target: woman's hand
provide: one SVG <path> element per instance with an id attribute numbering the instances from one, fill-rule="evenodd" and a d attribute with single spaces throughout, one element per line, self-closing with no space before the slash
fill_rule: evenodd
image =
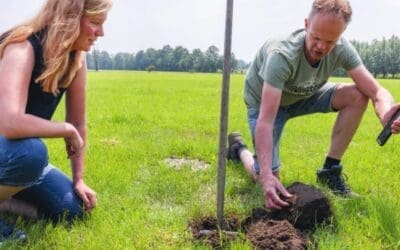
<path id="1" fill-rule="evenodd" d="M 67 123 L 68 129 L 72 130 L 71 131 L 70 136 L 64 138 L 66 146 L 66 150 L 69 158 L 77 156 L 79 156 L 84 147 L 84 142 L 82 138 L 79 133 L 72 124 Z"/>
<path id="2" fill-rule="evenodd" d="M 74 187 L 75 191 L 82 200 L 84 204 L 84 207 L 85 211 L 89 212 L 92 211 L 93 208 L 95 208 L 97 203 L 96 192 L 86 185 L 83 180 L 77 181 L 79 182 L 74 183 Z"/>

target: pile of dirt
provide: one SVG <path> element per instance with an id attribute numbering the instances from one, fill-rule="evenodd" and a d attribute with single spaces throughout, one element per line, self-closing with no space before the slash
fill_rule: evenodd
<path id="1" fill-rule="evenodd" d="M 333 214 L 328 198 L 324 195 L 322 191 L 310 185 L 307 185 L 299 182 L 295 182 L 286 189 L 293 195 L 292 199 L 286 201 L 291 205 L 280 210 L 269 212 L 263 208 L 259 208 L 253 209 L 252 215 L 244 220 L 243 227 L 247 228 L 249 224 L 255 223 L 261 220 L 265 221 L 268 220 L 288 220 L 294 227 L 303 231 L 313 231 L 318 225 L 331 223 Z"/>
<path id="2" fill-rule="evenodd" d="M 314 230 L 318 225 L 331 223 L 333 214 L 329 201 L 322 191 L 312 186 L 297 182 L 289 186 L 287 190 L 294 196 L 288 201 L 290 205 L 284 209 L 270 212 L 262 208 L 257 208 L 253 209 L 252 214 L 239 223 L 238 217 L 232 217 L 228 218 L 222 231 L 218 231 L 218 227 L 217 218 L 209 217 L 192 221 L 189 225 L 195 239 L 205 241 L 215 248 L 222 247 L 227 241 L 236 239 L 239 230 L 244 232 L 246 236 L 256 249 L 306 249 L 308 239 L 304 235 L 308 234 Z"/>
<path id="3" fill-rule="evenodd" d="M 254 246 L 258 249 L 269 249 L 273 250 L 278 249 L 290 249 L 294 250 L 301 249 L 306 249 L 307 243 L 307 239 L 299 232 L 286 220 L 279 221 L 271 220 L 266 221 L 260 221 L 254 224 L 250 225 L 247 233 L 247 237 Z"/>

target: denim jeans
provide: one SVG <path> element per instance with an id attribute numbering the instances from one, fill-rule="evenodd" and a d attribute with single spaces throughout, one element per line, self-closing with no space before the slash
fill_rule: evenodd
<path id="1" fill-rule="evenodd" d="M 48 163 L 47 148 L 41 139 L 37 138 L 31 138 L 10 140 L 0 135 L 0 185 L 7 186 L 20 186 L 26 188 L 14 195 L 13 198 L 25 201 L 37 207 L 39 218 L 48 219 L 54 222 L 58 222 L 62 217 L 69 221 L 75 218 L 83 216 L 83 205 L 82 201 L 75 193 L 70 179 L 58 169 Z"/>
<path id="2" fill-rule="evenodd" d="M 308 98 L 287 106 L 279 107 L 274 123 L 273 134 L 273 141 L 272 164 L 272 171 L 275 172 L 279 170 L 281 164 L 279 154 L 279 145 L 284 126 L 289 119 L 303 115 L 315 113 L 320 113 L 335 112 L 332 107 L 332 101 L 337 85 L 331 83 L 327 83 L 316 93 L 312 96 Z M 247 107 L 248 122 L 252 138 L 253 145 L 255 149 L 255 130 L 259 114 L 259 109 L 250 107 Z M 254 158 L 254 162 L 253 169 L 256 174 L 260 174 L 260 167 L 255 153 Z M 259 140 L 264 138 L 256 138 Z"/>

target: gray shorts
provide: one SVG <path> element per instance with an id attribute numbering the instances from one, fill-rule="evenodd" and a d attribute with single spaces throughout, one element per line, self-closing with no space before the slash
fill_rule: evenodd
<path id="1" fill-rule="evenodd" d="M 275 172 L 279 170 L 281 165 L 279 155 L 279 146 L 280 140 L 284 126 L 289 119 L 303 115 L 315 113 L 320 113 L 337 112 L 332 107 L 332 102 L 335 91 L 338 85 L 331 83 L 327 83 L 315 94 L 307 99 L 301 100 L 291 105 L 279 108 L 275 120 L 273 132 L 273 148 L 272 171 Z M 247 107 L 248 122 L 252 137 L 253 145 L 255 149 L 255 130 L 259 113 L 259 109 Z M 255 173 L 259 175 L 260 169 L 256 155 L 254 155 L 254 164 L 253 168 Z"/>

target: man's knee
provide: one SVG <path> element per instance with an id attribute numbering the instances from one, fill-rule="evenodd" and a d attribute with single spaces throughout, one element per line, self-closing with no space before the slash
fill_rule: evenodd
<path id="1" fill-rule="evenodd" d="M 353 107 L 357 107 L 363 110 L 365 110 L 368 104 L 368 102 L 369 98 L 364 94 L 354 85 L 341 85 L 336 91 L 333 101 L 333 106 L 336 110 L 340 110 L 344 108 L 352 106 Z"/>
<path id="2" fill-rule="evenodd" d="M 363 107 L 367 107 L 368 102 L 369 98 L 361 92 L 358 88 L 354 86 L 351 91 L 352 93 L 351 92 L 352 99 L 357 106 Z"/>

